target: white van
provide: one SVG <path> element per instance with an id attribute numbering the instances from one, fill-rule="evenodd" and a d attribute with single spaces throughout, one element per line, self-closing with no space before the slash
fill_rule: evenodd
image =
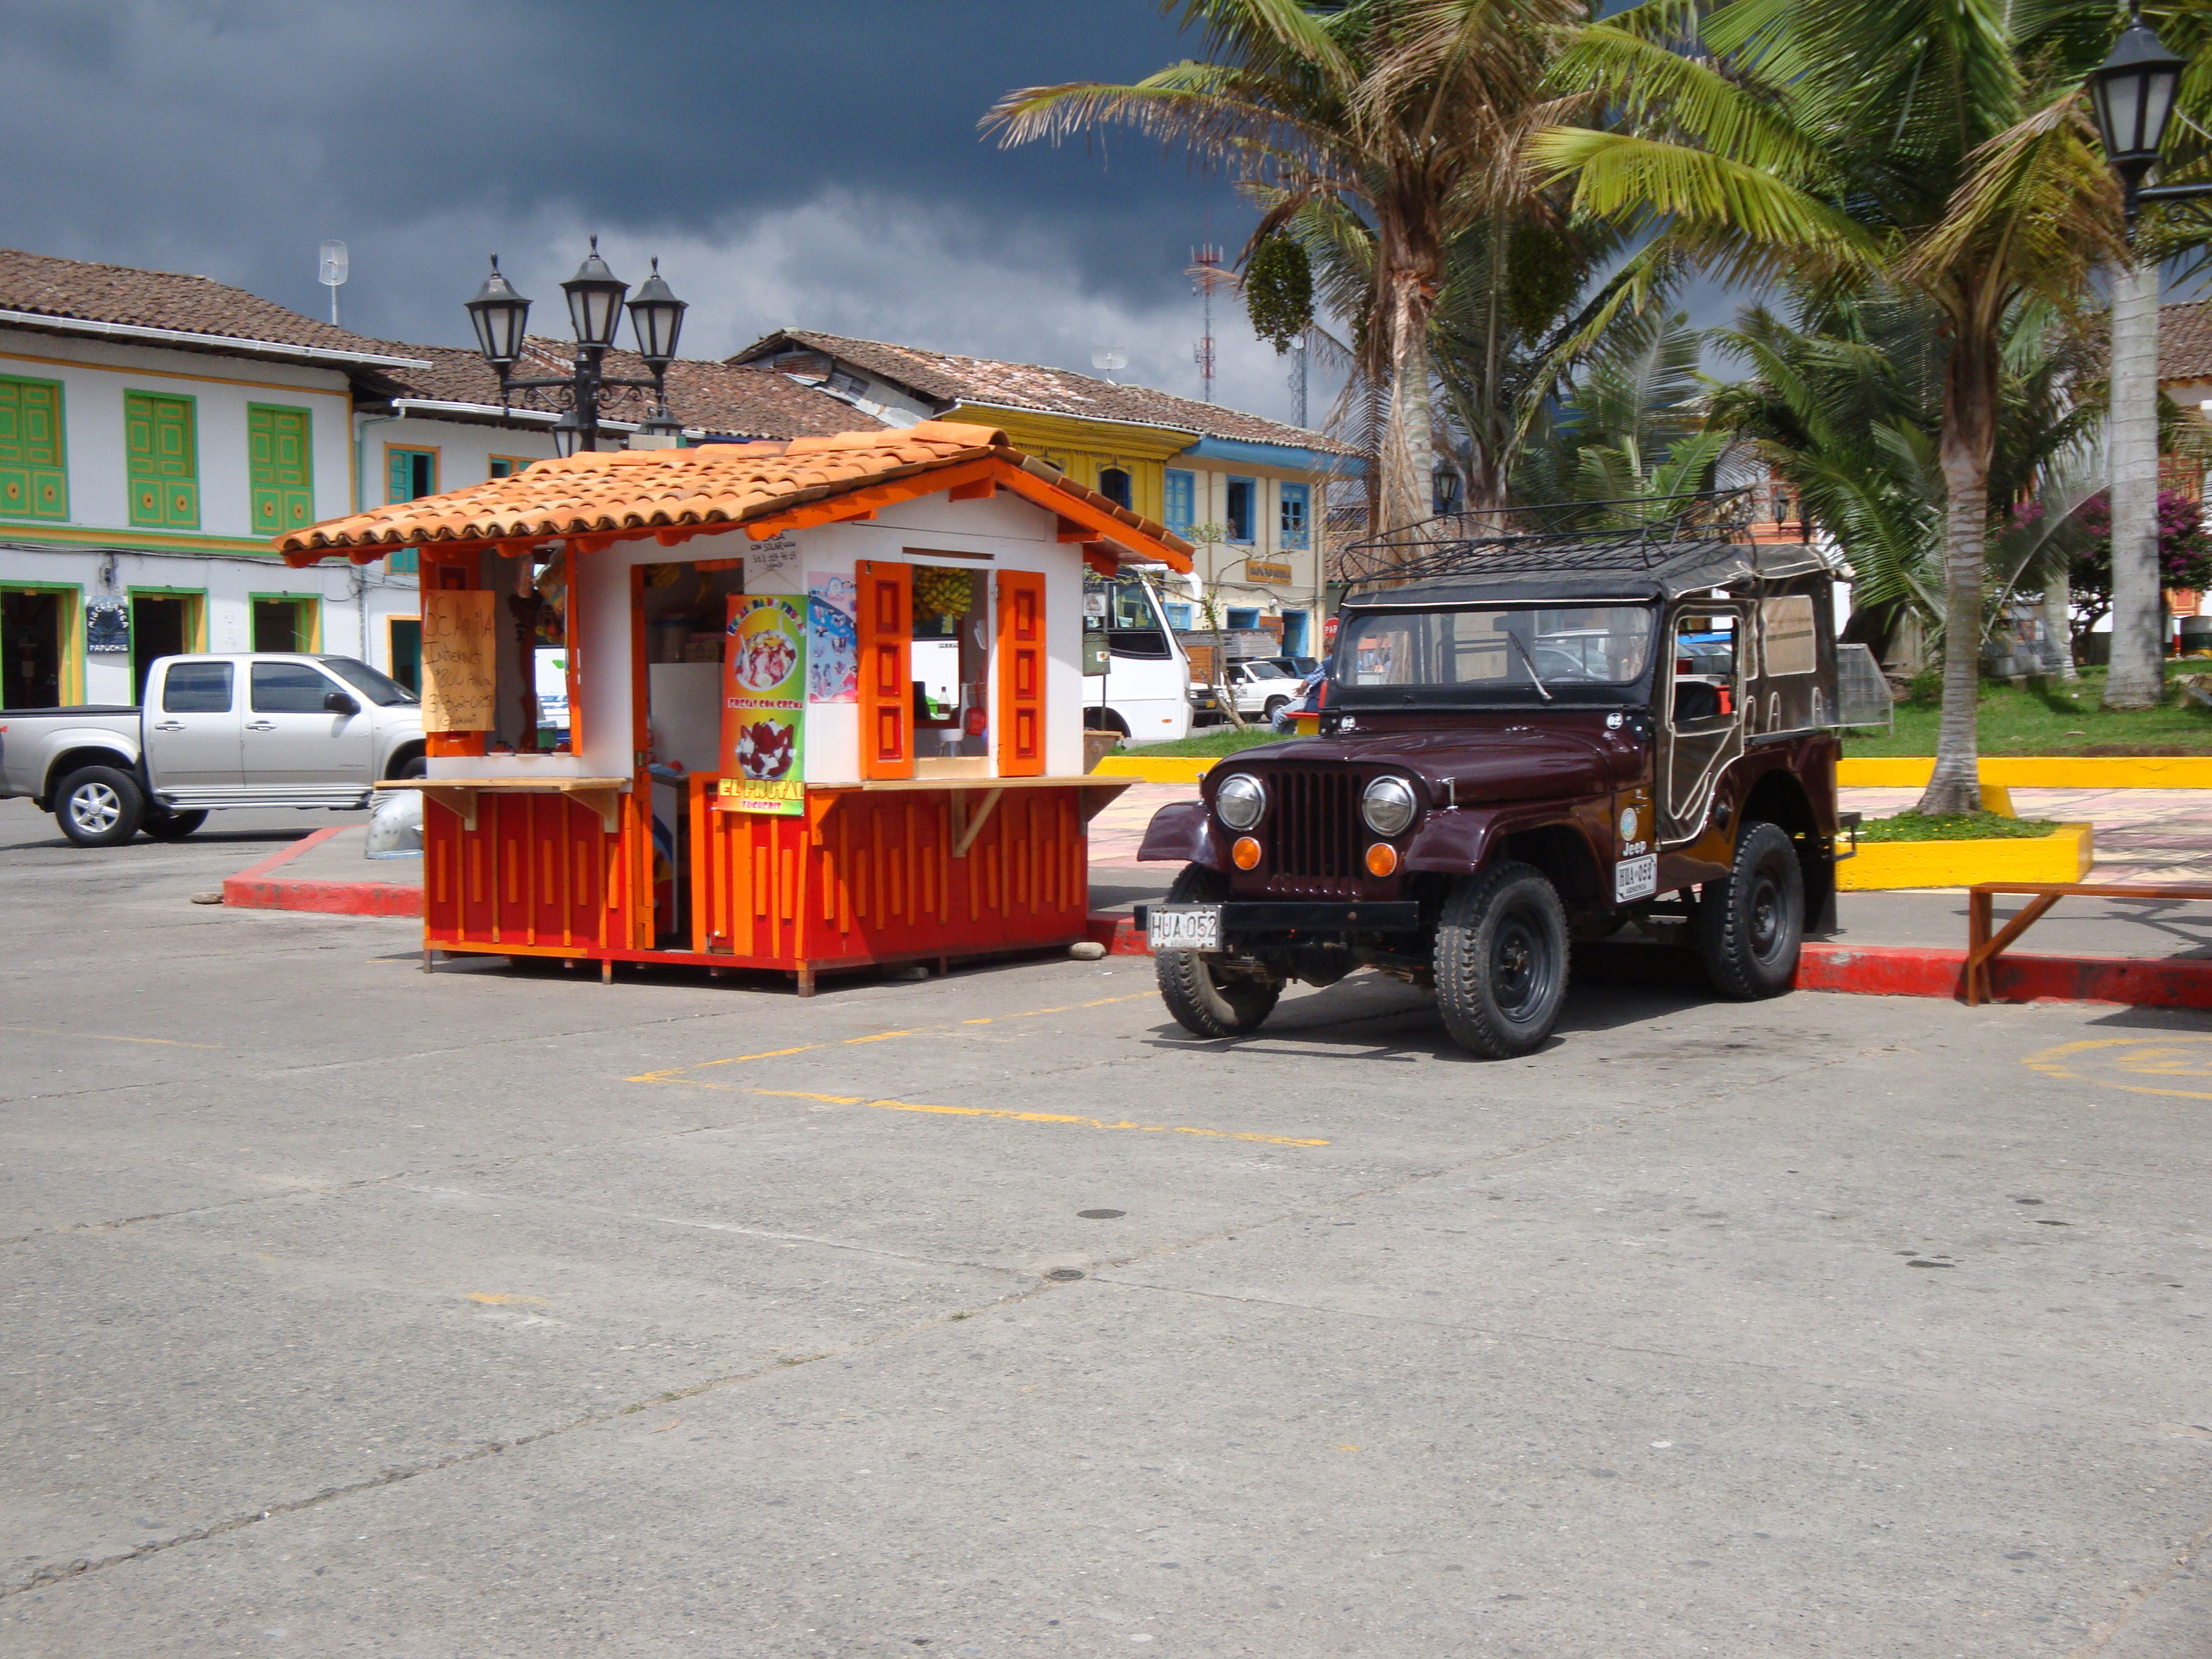
<path id="1" fill-rule="evenodd" d="M 1133 744 L 1173 741 L 1188 736 L 1192 720 L 1189 663 L 1169 626 L 1158 594 L 1142 576 L 1127 574 L 1109 578 L 1085 570 L 1084 609 L 1086 644 L 1103 633 L 1109 647 L 1109 672 L 1084 678 L 1086 728 L 1116 732 Z"/>

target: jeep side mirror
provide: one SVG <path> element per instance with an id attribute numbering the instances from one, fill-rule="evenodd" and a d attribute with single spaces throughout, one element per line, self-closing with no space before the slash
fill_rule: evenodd
<path id="1" fill-rule="evenodd" d="M 326 710 L 343 715 L 352 715 L 360 713 L 360 705 L 355 698 L 346 692 L 334 690 L 326 693 L 323 704 Z"/>

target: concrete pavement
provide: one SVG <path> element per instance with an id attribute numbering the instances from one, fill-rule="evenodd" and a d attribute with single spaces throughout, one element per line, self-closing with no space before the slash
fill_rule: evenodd
<path id="1" fill-rule="evenodd" d="M 1750 1007 L 1645 987 L 1579 988 L 1547 1053 L 1492 1066 L 1455 1054 L 1418 994 L 1369 976 L 1294 995 L 1253 1040 L 1194 1043 L 1164 1019 L 1143 962 L 1039 963 L 793 996 L 674 973 L 597 979 L 476 963 L 422 975 L 409 923 L 191 906 L 187 896 L 252 856 L 242 842 L 76 852 L 11 803 L 0 806 L 0 1210 L 9 1340 L 0 1350 L 0 1654 L 792 1655 L 961 1654 L 2180 1656 L 2211 1653 L 2212 1401 L 2205 1381 L 2212 1032 L 2199 1016 L 1802 994 Z"/>

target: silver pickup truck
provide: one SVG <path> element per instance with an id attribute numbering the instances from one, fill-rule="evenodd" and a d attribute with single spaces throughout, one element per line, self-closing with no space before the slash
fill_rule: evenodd
<path id="1" fill-rule="evenodd" d="M 169 656 L 150 665 L 143 708 L 97 706 L 0 711 L 0 798 L 30 797 L 77 846 L 104 847 L 125 843 L 142 829 L 155 840 L 179 840 L 198 830 L 211 808 L 357 808 L 366 805 L 377 780 L 423 775 L 425 747 L 418 700 L 399 684 L 353 658 L 286 653 Z"/>

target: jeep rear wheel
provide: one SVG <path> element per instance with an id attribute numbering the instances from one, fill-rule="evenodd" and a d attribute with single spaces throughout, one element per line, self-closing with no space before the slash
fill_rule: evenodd
<path id="1" fill-rule="evenodd" d="M 1717 991 L 1731 1000 L 1749 1000 L 1773 997 L 1791 988 L 1799 957 L 1804 922 L 1803 878 L 1795 847 L 1788 835 L 1772 823 L 1753 819 L 1745 821 L 1737 842 L 1731 872 L 1724 879 L 1704 884 L 1697 913 L 1696 932 L 1708 971 Z"/>
<path id="2" fill-rule="evenodd" d="M 53 811 L 58 825 L 68 840 L 81 847 L 110 847 L 128 842 L 138 830 L 144 809 L 144 797 L 135 780 L 118 768 L 91 765 L 67 777 L 55 794 Z"/>
<path id="3" fill-rule="evenodd" d="M 1488 1058 L 1507 1058 L 1531 1053 L 1549 1036 L 1563 1006 L 1569 969 L 1567 920 L 1557 891 L 1541 872 L 1526 864 L 1507 861 L 1455 884 L 1443 912 L 1435 947 L 1435 980 L 1439 1011 L 1453 1042 L 1471 1053 Z"/>
<path id="4" fill-rule="evenodd" d="M 1218 958 L 1208 953 L 1170 951 L 1156 957 L 1156 975 L 1163 999 L 1172 1017 L 1185 1029 L 1201 1037 L 1219 1038 L 1242 1035 L 1259 1027 L 1279 1002 L 1282 984 L 1267 978 L 1225 972 L 1216 965 Z M 1167 903 L 1211 903 L 1226 901 L 1231 893 L 1226 875 L 1194 863 L 1180 872 L 1165 898 Z"/>

